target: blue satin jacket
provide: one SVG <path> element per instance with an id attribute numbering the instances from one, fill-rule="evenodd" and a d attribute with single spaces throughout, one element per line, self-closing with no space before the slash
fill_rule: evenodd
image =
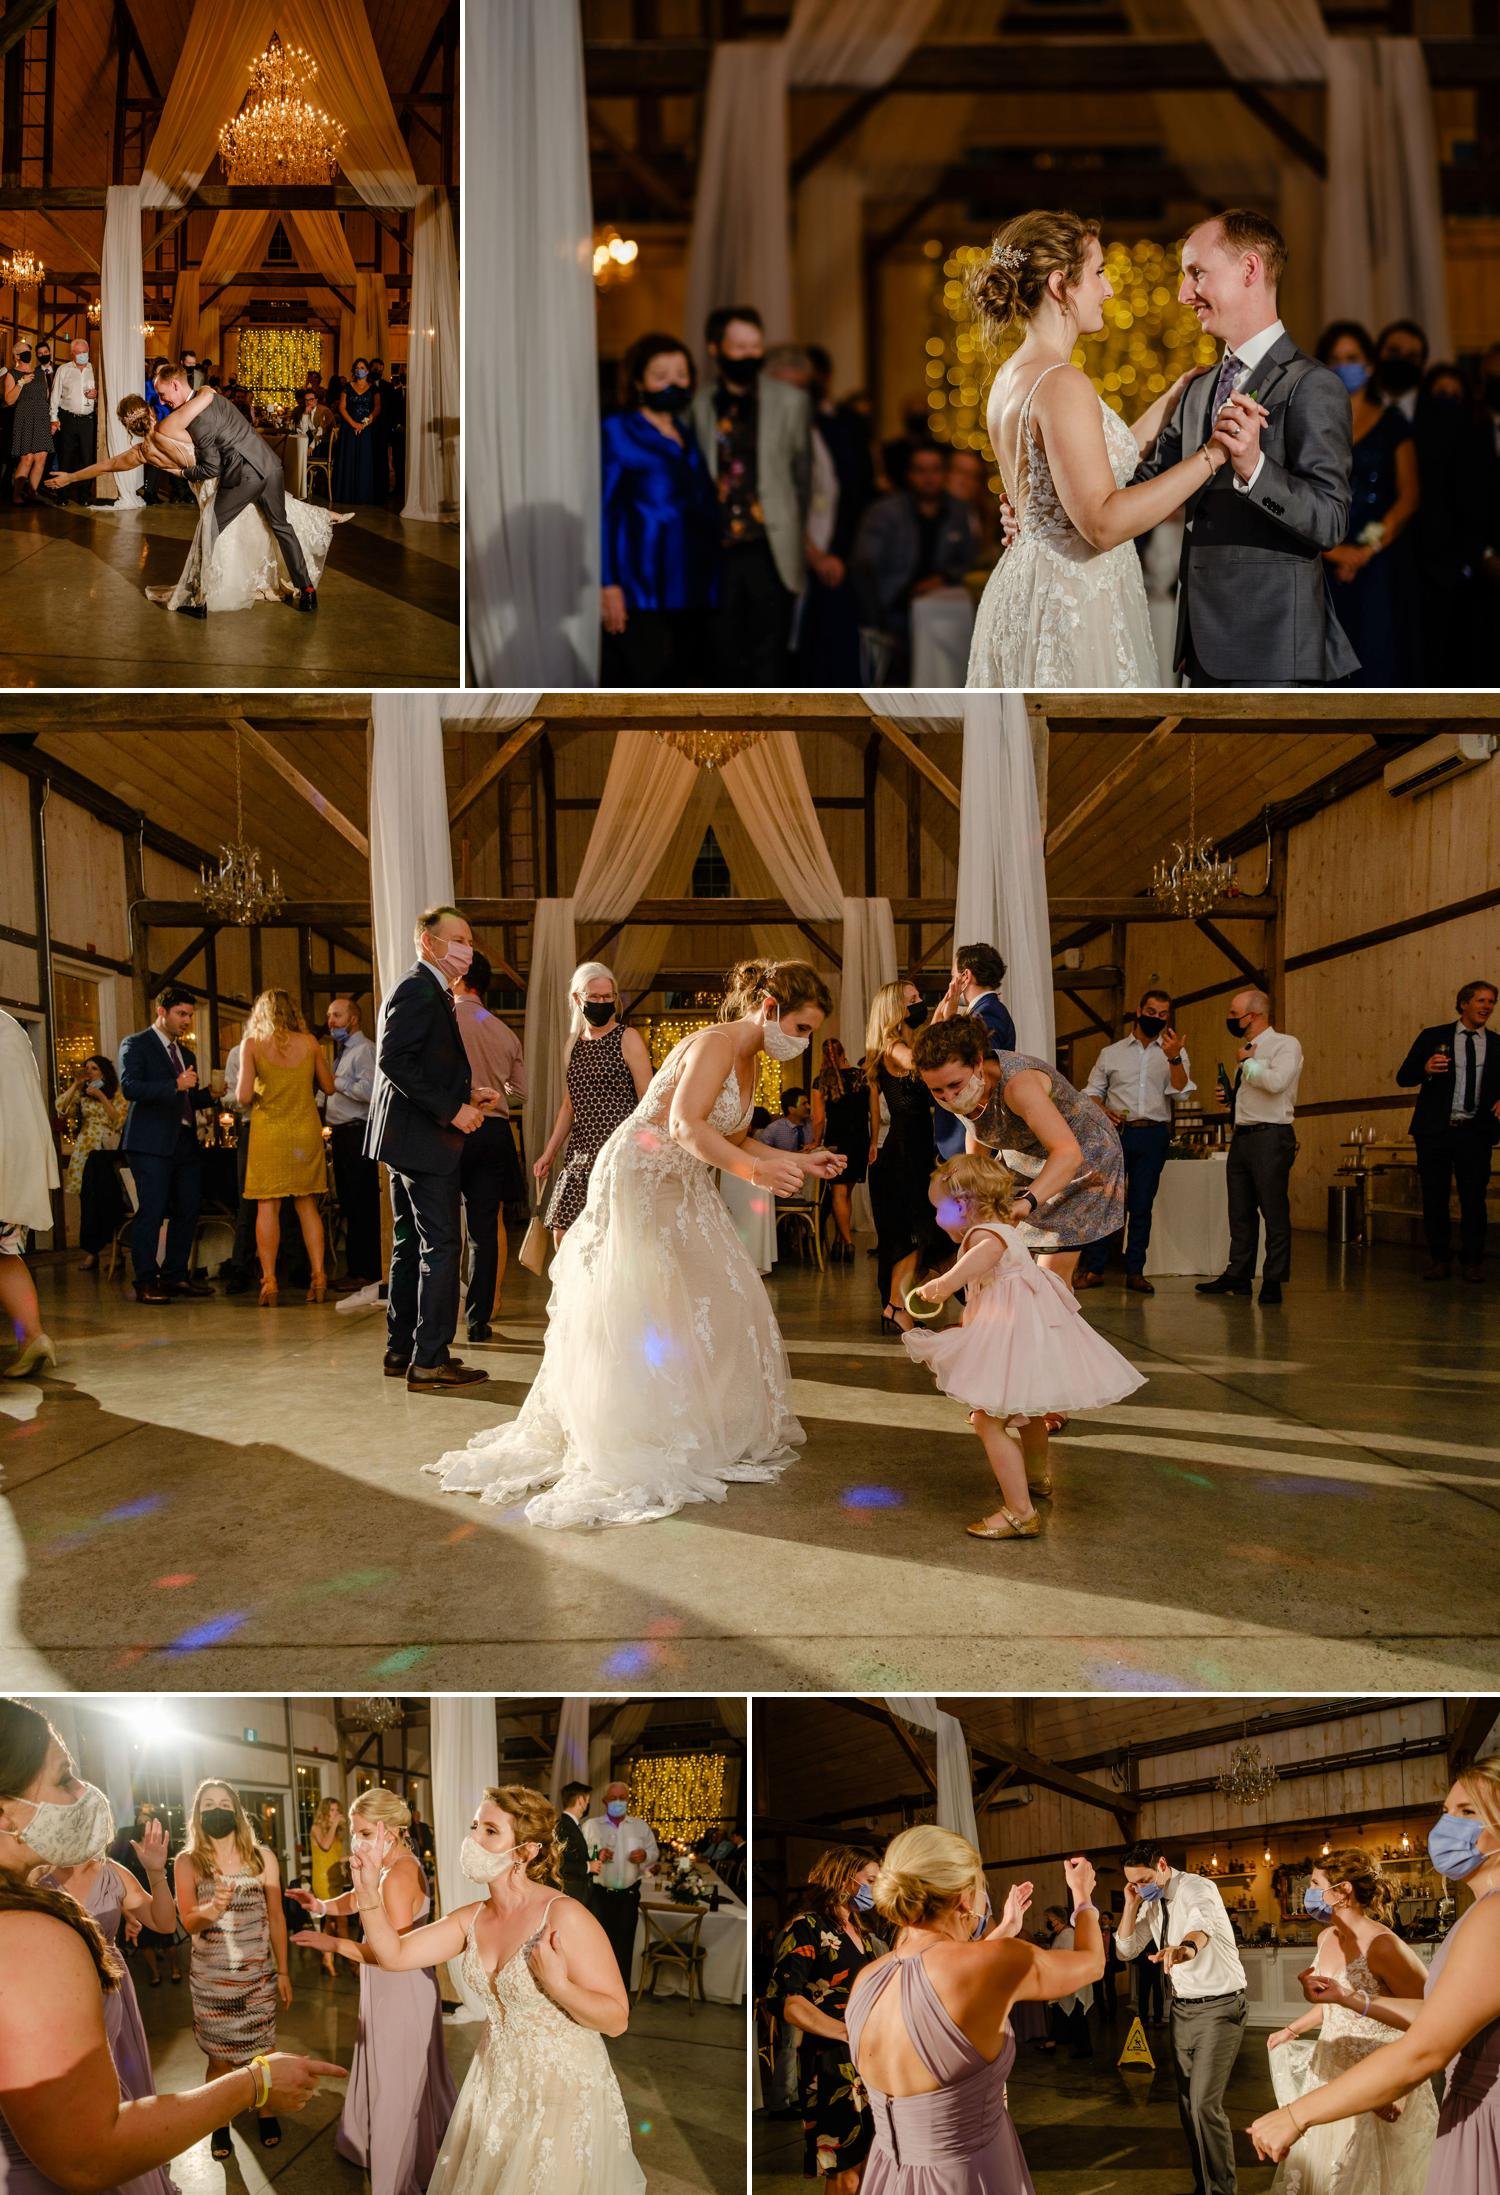
<path id="1" fill-rule="evenodd" d="M 684 444 L 679 447 L 634 409 L 605 418 L 602 433 L 602 585 L 620 587 L 632 612 L 712 607 L 717 601 L 719 560 L 717 506 L 714 487 L 688 421 L 679 422 Z"/>

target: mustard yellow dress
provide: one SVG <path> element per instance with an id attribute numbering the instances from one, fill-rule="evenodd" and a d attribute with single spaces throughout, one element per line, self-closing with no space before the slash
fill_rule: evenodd
<path id="1" fill-rule="evenodd" d="M 251 1136 L 243 1194 L 251 1200 L 324 1195 L 327 1185 L 327 1165 L 320 1118 L 314 1099 L 314 1070 L 311 1052 L 293 1065 L 282 1065 L 257 1046 L 254 1094 L 250 1115 Z"/>
<path id="2" fill-rule="evenodd" d="M 327 1900 L 340 1894 L 331 1884 L 330 1877 L 333 1868 L 343 1862 L 346 1856 L 344 1835 L 341 1829 L 326 1850 L 322 1848 L 316 1837 L 309 1835 L 309 1854 L 313 1896 L 320 1900 Z"/>

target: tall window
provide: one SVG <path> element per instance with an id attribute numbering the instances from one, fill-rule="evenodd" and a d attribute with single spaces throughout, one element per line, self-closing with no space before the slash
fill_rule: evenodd
<path id="1" fill-rule="evenodd" d="M 56 1080 L 60 1086 L 68 1083 L 84 1060 L 98 1053 L 102 1044 L 99 980 L 63 969 L 55 969 L 53 987 Z"/>
<path id="2" fill-rule="evenodd" d="M 693 870 L 691 892 L 692 897 L 732 897 L 732 883 L 729 868 L 714 832 L 710 826 L 706 833 Z"/>

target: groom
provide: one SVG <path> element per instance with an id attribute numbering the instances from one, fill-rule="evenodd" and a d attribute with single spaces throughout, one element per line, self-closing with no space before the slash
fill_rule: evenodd
<path id="1" fill-rule="evenodd" d="M 182 475 L 192 481 L 214 477 L 220 482 L 214 501 L 215 524 L 222 533 L 249 503 L 259 506 L 281 551 L 294 592 L 290 605 L 302 612 L 315 612 L 318 600 L 286 509 L 282 462 L 244 416 L 218 391 L 213 391 L 206 406 L 186 422 L 199 463 Z M 151 379 L 159 395 L 175 413 L 196 396 L 188 375 L 180 366 L 159 366 Z"/>
<path id="2" fill-rule="evenodd" d="M 1193 686 L 1277 686 L 1343 682 L 1360 667 L 1334 609 L 1321 553 L 1345 540 L 1351 501 L 1352 427 L 1349 397 L 1337 375 L 1297 348 L 1278 317 L 1277 289 L 1288 251 L 1277 226 L 1259 213 L 1234 209 L 1198 225 L 1183 242 L 1180 299 L 1222 347 L 1219 365 L 1192 382 L 1136 477 L 1151 478 L 1204 446 L 1218 419 L 1232 449 L 1231 459 L 1186 505 L 1173 667 Z"/>

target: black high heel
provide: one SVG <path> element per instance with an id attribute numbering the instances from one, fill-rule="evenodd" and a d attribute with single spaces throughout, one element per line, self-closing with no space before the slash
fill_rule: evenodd
<path id="1" fill-rule="evenodd" d="M 267 2150 L 279 2147 L 281 2140 L 281 2131 L 278 2120 L 273 2116 L 267 2115 L 256 2118 L 260 2145 Z"/>
<path id="2" fill-rule="evenodd" d="M 232 2154 L 232 2140 L 231 2129 L 227 2126 L 214 2130 L 211 2140 L 211 2155 L 215 2160 L 222 2161 L 229 2159 Z"/>

